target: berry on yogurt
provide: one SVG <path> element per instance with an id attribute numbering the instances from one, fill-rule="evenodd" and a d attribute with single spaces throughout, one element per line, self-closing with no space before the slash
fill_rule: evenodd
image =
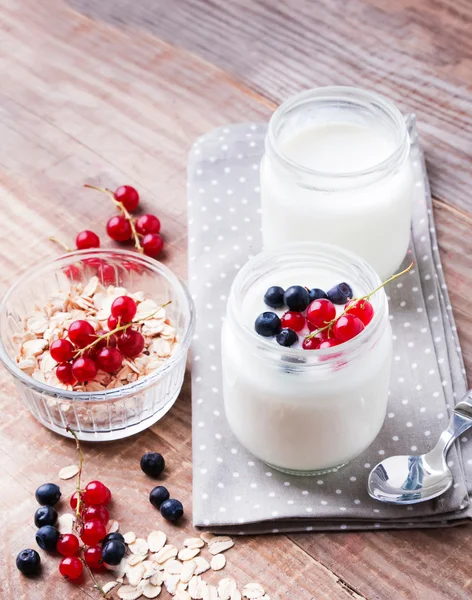
<path id="1" fill-rule="evenodd" d="M 289 287 L 285 292 L 284 297 L 284 302 L 291 312 L 292 311 L 303 312 L 308 306 L 310 302 L 309 292 L 304 287 L 297 285 Z"/>
<path id="2" fill-rule="evenodd" d="M 276 340 L 279 345 L 286 347 L 290 347 L 294 345 L 298 340 L 298 335 L 293 330 L 288 328 L 283 328 L 280 332 L 276 337 Z"/>
<path id="3" fill-rule="evenodd" d="M 285 292 L 283 288 L 279 286 L 271 286 L 267 291 L 264 296 L 264 301 L 266 305 L 275 309 L 284 307 L 284 296 Z"/>
<path id="4" fill-rule="evenodd" d="M 344 282 L 338 284 L 332 288 L 327 292 L 327 297 L 333 304 L 344 305 L 353 298 L 353 292 L 351 286 Z"/>
<path id="5" fill-rule="evenodd" d="M 276 313 L 272 312 L 264 312 L 258 316 L 255 322 L 255 329 L 258 334 L 264 337 L 272 337 L 276 335 L 280 332 L 281 328 L 281 323 L 280 319 Z"/>

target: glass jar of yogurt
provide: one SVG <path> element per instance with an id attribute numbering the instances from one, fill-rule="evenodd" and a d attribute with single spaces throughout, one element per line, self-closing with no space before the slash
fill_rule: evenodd
<path id="1" fill-rule="evenodd" d="M 383 424 L 386 412 L 392 355 L 392 336 L 386 296 L 382 288 L 370 298 L 375 313 L 372 320 L 358 336 L 338 346 L 321 350 L 305 350 L 300 347 L 283 348 L 272 338 L 261 337 L 255 332 L 254 323 L 259 314 L 270 309 L 264 303 L 264 294 L 269 287 L 277 285 L 286 289 L 293 285 L 328 289 L 341 282 L 346 282 L 352 287 L 355 297 L 361 297 L 374 290 L 380 283 L 378 275 L 368 264 L 355 255 L 338 247 L 320 243 L 292 244 L 273 252 L 264 252 L 251 259 L 239 272 L 233 283 L 227 305 L 227 314 L 222 331 L 222 357 L 224 402 L 227 419 L 234 434 L 241 444 L 254 455 L 272 467 L 291 474 L 309 475 L 336 470 L 362 453 L 375 439 Z"/>
<path id="2" fill-rule="evenodd" d="M 393 104 L 378 94 L 349 87 L 326 87 L 303 92 L 287 100 L 275 112 L 270 120 L 261 170 L 262 234 L 265 249 L 271 250 L 287 243 L 301 241 L 319 241 L 336 244 L 356 253 L 373 266 L 383 281 L 401 265 L 409 243 L 414 179 L 410 156 L 410 141 L 404 118 Z"/>

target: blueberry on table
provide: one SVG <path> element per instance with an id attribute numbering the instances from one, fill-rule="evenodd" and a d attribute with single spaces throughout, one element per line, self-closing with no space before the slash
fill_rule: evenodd
<path id="1" fill-rule="evenodd" d="M 59 538 L 59 531 L 54 527 L 50 525 L 46 525 L 40 528 L 39 528 L 36 534 L 36 541 L 40 548 L 49 552 L 56 550 L 56 546 Z"/>
<path id="2" fill-rule="evenodd" d="M 176 521 L 181 518 L 184 512 L 183 506 L 181 502 L 175 499 L 168 499 L 161 504 L 160 509 L 161 515 L 167 520 L 172 521 Z"/>
<path id="3" fill-rule="evenodd" d="M 310 302 L 309 291 L 308 293 L 307 289 L 301 286 L 291 286 L 285 291 L 284 298 L 284 302 L 291 312 L 292 311 L 303 312 L 308 306 Z"/>
<path id="4" fill-rule="evenodd" d="M 257 318 L 255 322 L 255 331 L 260 335 L 266 337 L 271 337 L 278 334 L 281 329 L 281 323 L 280 319 L 276 313 L 270 312 L 265 312 L 260 314 Z"/>
<path id="5" fill-rule="evenodd" d="M 126 547 L 124 543 L 118 540 L 112 540 L 102 546 L 102 559 L 105 564 L 114 566 L 119 564 L 123 558 L 126 552 Z"/>
<path id="6" fill-rule="evenodd" d="M 20 551 L 16 559 L 16 565 L 19 571 L 25 575 L 34 575 L 38 573 L 40 569 L 40 556 L 35 550 L 31 549 L 25 549 Z"/>
<path id="7" fill-rule="evenodd" d="M 152 489 L 149 496 L 150 503 L 157 508 L 160 508 L 161 504 L 165 501 L 169 499 L 170 495 L 167 489 L 163 486 L 158 486 Z"/>
<path id="8" fill-rule="evenodd" d="M 293 329 L 285 328 L 277 335 L 276 340 L 280 346 L 289 347 L 295 344 L 298 340 L 298 336 Z"/>
<path id="9" fill-rule="evenodd" d="M 37 502 L 41 505 L 45 505 L 54 506 L 59 500 L 61 496 L 61 492 L 59 486 L 53 483 L 45 483 L 37 488 L 35 495 Z"/>
<path id="10" fill-rule="evenodd" d="M 283 288 L 279 286 L 271 286 L 267 291 L 264 296 L 264 303 L 272 308 L 280 308 L 284 306 L 284 294 L 285 292 Z"/>
<path id="11" fill-rule="evenodd" d="M 314 288 L 310 290 L 309 289 L 309 294 L 310 302 L 314 301 L 315 300 L 323 298 L 327 300 L 328 296 L 324 290 L 318 288 Z"/>
<path id="12" fill-rule="evenodd" d="M 56 510 L 52 506 L 46 505 L 38 508 L 35 513 L 34 520 L 35 526 L 39 528 L 46 525 L 53 525 L 56 523 L 58 515 Z"/>
<path id="13" fill-rule="evenodd" d="M 144 454 L 141 459 L 140 464 L 142 471 L 147 475 L 151 477 L 156 478 L 160 476 L 165 467 L 165 462 L 164 458 L 160 453 L 154 452 L 150 452 Z"/>
<path id="14" fill-rule="evenodd" d="M 351 287 L 347 283 L 343 282 L 338 284 L 332 288 L 327 292 L 328 299 L 334 304 L 343 305 L 353 298 L 353 292 Z"/>
<path id="15" fill-rule="evenodd" d="M 118 541 L 124 543 L 126 543 L 122 534 L 118 532 L 111 532 L 106 535 L 101 542 L 104 547 L 108 542 L 113 541 Z"/>

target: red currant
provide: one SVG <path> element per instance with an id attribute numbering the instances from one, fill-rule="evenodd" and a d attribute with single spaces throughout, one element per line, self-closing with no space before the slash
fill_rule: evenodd
<path id="1" fill-rule="evenodd" d="M 103 338 L 98 341 L 93 348 L 97 351 L 103 348 L 107 347 L 116 347 L 117 343 L 117 339 L 115 334 L 112 334 L 107 337 L 103 337 L 108 333 L 106 330 L 97 330 L 96 335 Z"/>
<path id="2" fill-rule="evenodd" d="M 107 494 L 105 499 L 102 504 L 106 506 L 110 503 L 112 499 L 112 495 L 110 490 L 107 486 L 106 490 Z"/>
<path id="3" fill-rule="evenodd" d="M 97 234 L 92 231 L 88 230 L 84 230 L 77 235 L 76 240 L 76 247 L 80 250 L 92 248 L 100 248 L 100 240 Z"/>
<path id="4" fill-rule="evenodd" d="M 70 340 L 79 348 L 83 348 L 93 342 L 96 337 L 94 328 L 90 323 L 84 320 L 79 320 L 72 322 L 68 330 L 68 335 Z"/>
<path id="5" fill-rule="evenodd" d="M 116 274 L 115 269 L 111 264 L 103 263 L 98 267 L 97 272 L 98 277 L 99 277 L 104 285 L 110 285 L 116 283 Z"/>
<path id="6" fill-rule="evenodd" d="M 97 373 L 97 366 L 93 359 L 88 357 L 80 357 L 73 362 L 72 367 L 72 373 L 75 379 L 80 382 L 90 381 L 94 379 Z"/>
<path id="7" fill-rule="evenodd" d="M 66 385 L 73 385 L 76 381 L 76 380 L 72 372 L 72 365 L 69 363 L 65 363 L 63 364 L 59 364 L 56 368 L 56 375 L 60 382 Z"/>
<path id="8" fill-rule="evenodd" d="M 321 341 L 319 338 L 315 337 L 311 338 L 305 338 L 302 343 L 302 348 L 306 350 L 315 350 L 319 348 Z"/>
<path id="9" fill-rule="evenodd" d="M 361 320 L 365 326 L 369 324 L 372 319 L 374 315 L 374 310 L 372 305 L 369 301 L 364 299 L 350 301 L 346 306 L 346 309 L 348 309 L 350 314 L 352 314 Z"/>
<path id="10" fill-rule="evenodd" d="M 140 354 L 143 350 L 145 341 L 143 336 L 137 331 L 129 327 L 118 339 L 118 347 L 123 355 L 129 358 L 134 358 Z"/>
<path id="11" fill-rule="evenodd" d="M 70 499 L 70 507 L 75 511 L 77 507 L 78 499 L 78 493 L 76 490 L 72 495 Z M 83 506 L 83 505 L 84 504 L 80 505 Z"/>
<path id="12" fill-rule="evenodd" d="M 136 231 L 140 234 L 143 235 L 154 233 L 158 234 L 160 230 L 161 226 L 160 220 L 154 215 L 150 214 L 144 214 L 138 218 L 135 224 Z"/>
<path id="13" fill-rule="evenodd" d="M 121 319 L 113 316 L 114 315 L 110 315 L 107 321 L 107 324 L 110 331 L 112 331 L 121 325 Z M 120 331 L 113 335 L 119 336 L 122 335 L 123 331 Z"/>
<path id="14" fill-rule="evenodd" d="M 301 331 L 305 326 L 305 317 L 299 312 L 291 311 L 287 311 L 281 318 L 282 328 L 289 328 L 296 332 Z"/>
<path id="15" fill-rule="evenodd" d="M 117 318 L 121 318 L 121 321 L 123 324 L 131 322 L 136 314 L 137 310 L 137 306 L 135 301 L 131 297 L 127 296 L 120 296 L 114 300 L 111 306 L 111 315 Z"/>
<path id="16" fill-rule="evenodd" d="M 96 357 L 96 361 L 98 368 L 108 373 L 112 373 L 118 370 L 122 366 L 123 360 L 123 356 L 118 348 L 110 347 L 108 348 L 103 348 L 97 353 Z"/>
<path id="17" fill-rule="evenodd" d="M 89 546 L 95 546 L 105 537 L 106 533 L 106 527 L 101 521 L 97 520 L 92 520 L 84 523 L 81 538 L 84 543 Z"/>
<path id="18" fill-rule="evenodd" d="M 323 327 L 335 318 L 336 314 L 336 309 L 333 303 L 326 299 L 321 298 L 313 301 L 308 307 L 306 317 L 309 323 L 313 326 L 319 328 Z"/>
<path id="19" fill-rule="evenodd" d="M 109 520 L 109 511 L 102 505 L 94 505 L 88 507 L 85 511 L 83 516 L 84 522 L 90 522 L 88 521 L 98 520 L 102 522 L 106 526 Z"/>
<path id="20" fill-rule="evenodd" d="M 56 362 L 60 363 L 64 363 L 68 361 L 73 358 L 74 352 L 74 347 L 70 341 L 66 339 L 56 339 L 50 346 L 50 352 L 51 356 Z"/>
<path id="21" fill-rule="evenodd" d="M 56 546 L 57 551 L 62 555 L 67 557 L 75 555 L 79 549 L 80 544 L 78 538 L 73 534 L 64 534 L 60 536 Z"/>
<path id="22" fill-rule="evenodd" d="M 70 265 L 62 269 L 65 275 L 72 281 L 80 281 L 81 279 L 81 269 L 77 266 L 73 264 Z"/>
<path id="23" fill-rule="evenodd" d="M 89 506 L 94 505 L 98 505 L 103 504 L 107 496 L 106 487 L 103 483 L 97 480 L 95 480 L 88 483 L 85 488 L 83 495 L 84 502 Z"/>
<path id="24" fill-rule="evenodd" d="M 100 546 L 93 546 L 86 549 L 84 553 L 84 558 L 87 565 L 92 569 L 98 569 L 102 567 L 102 551 Z"/>
<path id="25" fill-rule="evenodd" d="M 142 240 L 142 245 L 144 253 L 148 256 L 155 258 L 159 255 L 163 248 L 164 243 L 162 238 L 159 234 L 155 233 L 148 233 Z"/>
<path id="26" fill-rule="evenodd" d="M 340 342 L 334 339 L 326 339 L 322 341 L 319 346 L 318 349 L 325 349 L 330 348 L 336 346 L 338 346 Z"/>
<path id="27" fill-rule="evenodd" d="M 114 193 L 115 200 L 122 203 L 129 212 L 133 212 L 137 207 L 139 203 L 139 195 L 137 191 L 133 186 L 124 185 L 117 188 Z"/>
<path id="28" fill-rule="evenodd" d="M 97 257 L 88 257 L 90 258 L 86 258 L 82 259 L 82 262 L 87 266 L 91 268 L 97 268 L 101 266 L 101 265 L 105 263 L 104 259 Z"/>
<path id="29" fill-rule="evenodd" d="M 115 215 L 109 219 L 106 225 L 106 229 L 108 236 L 112 239 L 116 241 L 123 242 L 128 241 L 132 237 L 132 233 L 131 226 L 129 222 L 124 216 L 120 215 Z"/>
<path id="30" fill-rule="evenodd" d="M 140 273 L 142 272 L 142 268 L 138 265 L 136 263 L 129 261 L 125 260 L 121 262 L 123 267 L 124 268 L 129 272 L 133 272 Z"/>
<path id="31" fill-rule="evenodd" d="M 59 570 L 62 576 L 67 579 L 73 580 L 78 579 L 81 575 L 83 571 L 83 564 L 81 560 L 77 557 L 73 556 L 69 556 L 62 560 L 59 566 Z"/>
<path id="32" fill-rule="evenodd" d="M 357 336 L 364 328 L 363 322 L 357 317 L 348 313 L 347 313 L 336 320 L 332 328 L 332 332 L 337 341 L 343 343 Z"/>

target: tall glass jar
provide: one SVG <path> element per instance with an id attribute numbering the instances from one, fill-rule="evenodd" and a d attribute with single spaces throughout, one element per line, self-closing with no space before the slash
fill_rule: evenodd
<path id="1" fill-rule="evenodd" d="M 378 94 L 349 87 L 327 87 L 306 91 L 287 100 L 275 112 L 270 120 L 261 171 L 262 227 L 264 249 L 271 250 L 287 243 L 301 241 L 320 241 L 337 244 L 358 254 L 372 265 L 382 279 L 389 277 L 400 265 L 406 253 L 409 241 L 414 180 L 410 157 L 410 141 L 404 118 L 393 104 Z"/>
<path id="2" fill-rule="evenodd" d="M 258 458 L 279 470 L 294 474 L 307 475 L 336 470 L 363 452 L 374 440 L 383 424 L 386 412 L 392 353 L 392 337 L 387 300 L 383 289 L 373 295 L 371 301 L 375 312 L 372 320 L 358 336 L 339 346 L 321 350 L 306 350 L 279 346 L 275 340 L 262 337 L 255 332 L 252 300 L 270 286 L 288 283 L 316 287 L 316 282 L 330 277 L 334 281 L 349 281 L 357 297 L 363 296 L 380 284 L 378 276 L 372 268 L 357 256 L 338 247 L 316 243 L 291 244 L 277 251 L 261 253 L 252 259 L 240 270 L 233 283 L 227 305 L 227 314 L 222 331 L 222 357 L 224 402 L 227 419 L 234 434 L 241 444 Z"/>

